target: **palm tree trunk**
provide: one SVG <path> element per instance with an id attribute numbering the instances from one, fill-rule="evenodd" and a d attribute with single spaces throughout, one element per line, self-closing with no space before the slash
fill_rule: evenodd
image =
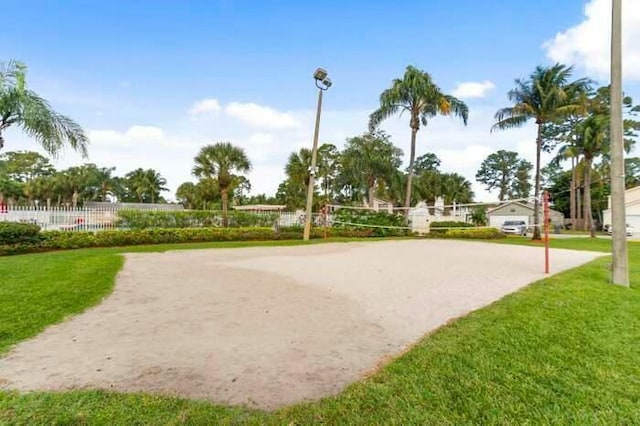
<path id="1" fill-rule="evenodd" d="M 571 229 L 574 230 L 576 229 L 576 171 L 575 158 L 573 155 L 571 158 L 571 170 L 572 176 L 571 174 L 570 193 L 570 217 Z"/>
<path id="2" fill-rule="evenodd" d="M 222 191 L 221 189 L 222 206 L 223 226 L 223 227 L 227 227 L 228 225 L 228 194 L 227 189 L 223 189 Z"/>
<path id="3" fill-rule="evenodd" d="M 576 192 L 577 190 L 576 199 L 576 220 L 577 224 L 576 225 L 578 229 L 583 230 L 584 228 L 583 220 L 582 199 L 583 201 L 582 192 L 582 185 L 581 183 L 577 185 Z"/>
<path id="4" fill-rule="evenodd" d="M 592 212 L 591 189 L 591 159 L 585 159 L 584 183 L 585 187 L 584 196 L 584 208 L 585 228 L 590 231 L 591 238 L 595 238 L 595 230 Z"/>
<path id="5" fill-rule="evenodd" d="M 411 138 L 410 159 L 408 172 L 406 192 L 405 201 L 405 213 L 408 217 L 409 213 L 409 209 L 411 206 L 412 180 L 413 180 L 414 168 L 415 153 L 416 147 L 416 137 L 418 129 L 417 127 L 412 127 L 411 132 Z"/>
<path id="6" fill-rule="evenodd" d="M 374 207 L 374 203 L 375 183 L 375 179 L 370 177 L 367 179 L 368 185 L 368 196 L 367 194 L 369 208 L 373 208 Z"/>
<path id="7" fill-rule="evenodd" d="M 72 207 L 75 209 L 77 207 L 78 197 L 78 193 L 75 189 L 72 196 Z"/>
<path id="8" fill-rule="evenodd" d="M 533 240 L 541 240 L 540 217 L 540 205 L 539 201 L 540 191 L 540 183 L 541 157 L 542 135 L 542 123 L 538 123 L 536 143 L 536 172 L 535 176 L 534 199 L 534 217 Z"/>

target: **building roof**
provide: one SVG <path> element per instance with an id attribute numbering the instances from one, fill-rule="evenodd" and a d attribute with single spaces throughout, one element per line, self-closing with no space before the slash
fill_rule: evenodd
<path id="1" fill-rule="evenodd" d="M 534 209 L 533 203 L 517 201 L 508 201 L 496 207 L 487 210 L 487 214 L 489 215 L 510 205 L 516 204 L 529 210 L 533 213 Z M 549 209 L 550 213 L 553 214 L 560 215 L 564 216 L 564 214 L 555 210 Z"/>

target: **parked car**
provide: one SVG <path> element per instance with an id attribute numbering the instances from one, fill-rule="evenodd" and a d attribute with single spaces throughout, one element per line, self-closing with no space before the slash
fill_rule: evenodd
<path id="1" fill-rule="evenodd" d="M 634 227 L 628 224 L 626 226 L 626 235 L 628 236 L 632 236 L 635 231 Z M 607 234 L 612 235 L 613 226 L 608 226 L 607 230 Z"/>
<path id="2" fill-rule="evenodd" d="M 512 221 L 505 221 L 501 227 L 501 232 L 506 234 L 510 234 L 526 236 L 527 234 L 527 225 L 525 221 L 519 220 L 514 220 Z"/>

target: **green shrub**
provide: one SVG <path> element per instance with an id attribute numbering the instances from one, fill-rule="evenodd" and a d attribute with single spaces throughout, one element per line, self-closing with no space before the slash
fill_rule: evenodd
<path id="1" fill-rule="evenodd" d="M 221 212 L 215 211 L 198 211 L 194 210 L 184 211 L 154 211 L 132 210 L 122 210 L 118 212 L 118 220 L 117 225 L 122 228 L 133 229 L 166 228 L 187 228 L 218 227 L 222 227 L 222 216 Z M 228 214 L 230 227 L 269 227 L 273 225 L 278 218 L 278 214 L 260 214 L 236 211 L 230 211 Z"/>
<path id="2" fill-rule="evenodd" d="M 0 245 L 27 243 L 34 243 L 40 241 L 40 228 L 38 225 L 13 222 L 0 222 Z"/>
<path id="3" fill-rule="evenodd" d="M 353 209 L 341 209 L 332 214 L 333 227 L 337 228 L 357 230 L 370 230 L 373 236 L 381 237 L 390 236 L 399 236 L 408 235 L 409 231 L 406 229 L 397 229 L 406 227 L 405 217 L 401 215 L 391 214 L 384 212 L 376 212 L 367 210 Z M 366 225 L 374 225 L 372 228 Z"/>
<path id="4" fill-rule="evenodd" d="M 467 229 L 450 229 L 443 233 L 435 233 L 431 232 L 430 235 L 435 238 L 468 239 L 498 239 L 505 238 L 505 235 L 496 228 L 471 228 Z"/>
<path id="5" fill-rule="evenodd" d="M 38 241 L 25 241 L 18 243 L 0 245 L 0 255 L 7 255 L 65 249 L 73 249 L 99 247 L 111 247 L 175 243 L 213 242 L 226 241 L 256 241 L 302 239 L 302 231 L 284 229 L 277 232 L 270 228 L 253 227 L 249 228 L 210 228 L 181 228 L 126 230 L 111 230 L 95 232 L 78 231 L 74 232 L 50 231 L 42 232 Z M 374 236 L 371 230 L 329 229 L 325 232 L 327 237 L 362 238 Z M 314 228 L 311 234 L 311 238 L 323 238 L 325 230 L 319 228 Z"/>
<path id="6" fill-rule="evenodd" d="M 452 230 L 447 228 L 470 228 L 475 226 L 470 223 L 463 222 L 457 221 L 440 221 L 438 222 L 430 222 L 430 233 L 439 235 L 443 235 L 447 233 Z"/>

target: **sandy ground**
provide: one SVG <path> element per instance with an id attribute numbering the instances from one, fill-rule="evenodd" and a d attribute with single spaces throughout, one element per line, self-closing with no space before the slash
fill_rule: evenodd
<path id="1" fill-rule="evenodd" d="M 0 388 L 24 390 L 57 390 L 77 388 L 101 388 L 122 391 L 141 391 L 208 399 L 223 404 L 240 404 L 267 409 L 333 394 L 375 367 L 383 358 L 396 354 L 426 333 L 459 316 L 492 302 L 542 277 L 542 248 L 469 242 L 417 240 L 367 243 L 329 244 L 293 247 L 197 250 L 150 254 L 129 254 L 113 293 L 97 306 L 16 346 L 0 363 Z M 599 256 L 594 253 L 552 249 L 553 273 L 579 265 Z"/>

